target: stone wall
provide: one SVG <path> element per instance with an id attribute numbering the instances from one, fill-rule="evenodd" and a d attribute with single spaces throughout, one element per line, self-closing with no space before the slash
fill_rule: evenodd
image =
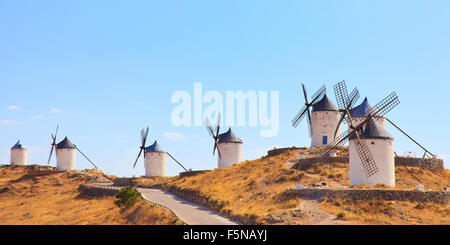
<path id="1" fill-rule="evenodd" d="M 396 201 L 426 202 L 431 202 L 441 204 L 446 204 L 450 203 L 450 192 L 426 191 L 422 192 L 418 191 L 406 190 L 346 190 L 324 189 L 304 189 L 300 190 L 294 189 L 290 189 L 285 192 L 286 195 L 298 195 L 302 197 L 306 198 L 310 197 L 315 199 L 324 196 L 331 198 L 348 198 L 356 200 L 373 200 Z"/>
<path id="2" fill-rule="evenodd" d="M 402 157 L 397 157 L 396 156 L 395 161 L 396 166 L 402 166 L 404 163 L 406 166 L 421 167 L 435 172 L 439 172 L 444 170 L 445 169 L 444 165 L 444 161 L 441 159 L 420 158 Z"/>
<path id="3" fill-rule="evenodd" d="M 301 149 L 306 149 L 306 147 L 302 148 L 292 147 L 288 148 L 276 148 L 272 150 L 269 150 L 268 152 L 268 156 L 276 156 L 284 153 L 290 150 Z"/>
<path id="4" fill-rule="evenodd" d="M 87 196 L 98 197 L 105 197 L 114 196 L 120 191 L 117 189 L 110 189 L 103 187 L 97 187 L 89 185 L 81 184 L 78 189 L 79 190 L 81 195 Z"/>
<path id="5" fill-rule="evenodd" d="M 180 178 L 188 177 L 197 175 L 202 173 L 209 172 L 209 170 L 199 170 L 197 171 L 181 172 L 179 175 Z"/>
<path id="6" fill-rule="evenodd" d="M 117 178 L 113 180 L 113 185 L 116 186 L 127 186 L 133 183 L 136 183 L 136 178 Z"/>
<path id="7" fill-rule="evenodd" d="M 405 165 L 409 167 L 419 167 L 430 170 L 430 171 L 439 172 L 444 170 L 444 163 L 442 159 L 417 158 L 403 157 L 395 157 L 395 166 L 401 166 Z M 299 159 L 296 164 L 294 164 L 292 168 L 301 170 L 307 168 L 316 163 L 323 163 L 327 164 L 339 162 L 340 163 L 344 163 L 349 164 L 349 157 L 331 157 L 324 160 L 321 158 L 313 158 Z"/>

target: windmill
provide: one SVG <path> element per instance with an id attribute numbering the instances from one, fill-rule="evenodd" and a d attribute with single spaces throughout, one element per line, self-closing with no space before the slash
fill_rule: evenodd
<path id="1" fill-rule="evenodd" d="M 345 82 L 341 82 L 335 86 L 335 92 L 340 108 L 345 108 L 340 121 L 347 121 L 349 125 L 349 129 L 338 137 L 326 148 L 320 152 L 320 153 L 324 159 L 328 157 L 336 151 L 339 147 L 347 142 L 350 138 L 354 143 L 355 153 L 362 166 L 361 170 L 365 175 L 366 179 L 368 179 L 379 172 L 378 168 L 371 151 L 367 145 L 364 136 L 366 132 L 362 130 L 366 127 L 366 130 L 382 130 L 373 123 L 380 117 L 382 117 L 394 108 L 400 103 L 395 92 L 392 93 L 373 107 L 372 109 L 368 111 L 366 118 L 360 123 L 356 125 L 352 120 L 349 110 L 354 102 L 353 98 L 355 93 L 349 97 L 346 89 Z M 374 127 L 367 127 L 370 123 Z M 392 166 L 394 160 L 392 158 Z"/>
<path id="2" fill-rule="evenodd" d="M 20 140 L 18 140 L 18 141 L 11 149 L 10 164 L 13 165 L 27 165 L 28 163 L 28 157 L 27 150 L 20 142 Z"/>
<path id="3" fill-rule="evenodd" d="M 220 131 L 221 114 L 218 113 L 216 125 L 214 129 L 212 125 L 208 118 L 205 118 L 205 123 L 207 130 L 214 141 L 213 157 L 217 148 L 218 156 L 218 168 L 226 168 L 235 164 L 242 162 L 243 156 L 243 141 L 238 137 L 233 132 L 230 127 L 228 131 L 219 135 Z"/>
<path id="4" fill-rule="evenodd" d="M 347 90 L 346 86 L 345 81 L 343 81 L 334 86 L 335 93 L 339 106 L 342 116 L 338 124 L 339 126 L 342 122 L 347 123 L 348 117 L 347 111 L 352 115 L 352 121 L 356 124 L 358 124 L 354 122 L 362 122 L 369 112 L 373 107 L 368 101 L 366 97 L 362 104 L 354 108 L 353 107 L 356 102 L 359 95 L 359 93 L 354 100 L 353 95 L 360 92 L 354 90 L 350 96 L 351 105 L 349 107 L 350 109 L 344 108 L 343 102 L 340 98 L 342 93 L 345 99 Z M 378 117 L 377 120 L 382 121 L 386 121 L 392 125 L 396 129 L 399 131 L 415 144 L 419 146 L 424 152 L 423 157 L 433 158 L 434 154 L 427 149 L 420 143 L 415 139 L 407 133 L 390 119 L 386 117 Z M 336 129 L 335 135 L 337 135 L 337 131 Z M 355 117 L 358 117 L 356 121 Z"/>
<path id="5" fill-rule="evenodd" d="M 148 136 L 149 131 L 149 127 L 146 128 L 141 130 L 141 144 L 139 153 L 133 166 L 134 169 L 143 151 L 144 153 L 144 157 L 145 175 L 146 177 L 153 176 L 166 176 L 166 163 L 167 155 L 187 172 L 189 172 L 183 165 L 168 152 L 164 151 L 160 146 L 156 140 L 151 146 L 145 147 Z"/>
<path id="6" fill-rule="evenodd" d="M 50 163 L 51 159 L 54 149 L 56 149 L 57 167 L 58 170 L 75 170 L 76 154 L 75 150 L 79 152 L 82 156 L 92 164 L 95 169 L 98 169 L 96 165 L 75 145 L 66 137 L 59 143 L 57 145 L 56 143 L 59 126 L 57 126 L 56 130 L 55 135 L 51 134 L 52 141 L 51 148 L 48 160 L 48 166 Z"/>
<path id="7" fill-rule="evenodd" d="M 304 84 L 302 84 L 304 99 L 305 97 L 305 105 L 294 118 L 292 121 L 292 126 L 296 128 L 303 119 L 307 115 L 308 132 L 311 139 L 311 147 L 322 146 L 327 145 L 333 141 L 337 133 L 340 129 L 338 123 L 340 115 L 340 111 L 332 101 L 328 97 L 326 93 L 326 87 L 324 86 L 317 91 L 312 97 L 309 103 L 308 98 Z"/>

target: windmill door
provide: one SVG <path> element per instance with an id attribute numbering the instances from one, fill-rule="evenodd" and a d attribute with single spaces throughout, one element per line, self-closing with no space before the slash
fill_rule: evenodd
<path id="1" fill-rule="evenodd" d="M 327 136 L 323 136 L 323 143 L 321 144 L 326 145 L 327 145 Z"/>

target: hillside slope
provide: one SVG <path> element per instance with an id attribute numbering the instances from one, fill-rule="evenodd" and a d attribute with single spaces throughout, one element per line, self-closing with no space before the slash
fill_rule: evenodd
<path id="1" fill-rule="evenodd" d="M 129 209 L 122 210 L 113 202 L 117 199 L 113 197 L 95 198 L 82 196 L 78 190 L 79 185 L 92 181 L 97 181 L 104 176 L 100 173 L 85 171 L 68 172 L 64 171 L 57 171 L 53 168 L 38 166 L 0 166 L 0 225 L 115 225 L 138 224 L 175 224 L 176 218 L 169 212 L 141 202 Z"/>
<path id="2" fill-rule="evenodd" d="M 420 205 L 416 203 L 402 202 L 357 203 L 359 204 L 348 203 L 344 200 L 328 200 L 322 197 L 307 199 L 283 195 L 287 188 L 295 188 L 296 184 L 301 183 L 307 186 L 313 186 L 320 181 L 326 181 L 329 187 L 338 188 L 348 188 L 348 163 L 314 164 L 298 169 L 289 169 L 297 162 L 301 155 L 313 155 L 317 149 L 290 149 L 280 155 L 263 157 L 252 161 L 246 161 L 225 169 L 217 169 L 200 174 L 196 176 L 181 178 L 169 178 L 162 182 L 167 189 L 192 192 L 206 200 L 223 213 L 231 215 L 236 215 L 252 219 L 261 224 L 405 224 L 428 223 L 450 224 L 450 205 L 424 204 Z M 422 180 L 427 188 L 442 190 L 442 186 L 450 186 L 450 170 L 438 173 L 410 166 L 409 170 Z M 417 182 L 403 167 L 396 167 L 397 189 L 414 189 Z M 349 153 L 345 147 L 337 154 L 343 156 Z M 386 212 L 386 206 L 392 206 L 393 208 Z M 363 188 L 372 188 L 365 186 L 359 186 L 354 189 Z M 365 204 L 372 208 L 362 208 Z M 393 209 L 398 206 L 398 213 Z M 381 186 L 375 188 L 389 188 Z M 406 218 L 401 218 L 403 213 Z M 384 218 L 383 213 L 387 213 Z"/>

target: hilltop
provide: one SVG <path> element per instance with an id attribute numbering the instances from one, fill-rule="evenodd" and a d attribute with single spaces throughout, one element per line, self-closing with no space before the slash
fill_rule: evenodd
<path id="1" fill-rule="evenodd" d="M 446 169 L 442 171 L 433 171 L 419 167 L 396 167 L 396 187 L 377 186 L 373 187 L 363 186 L 349 187 L 348 162 L 340 161 L 325 163 L 318 161 L 305 163 L 305 159 L 312 159 L 321 148 L 288 148 L 252 161 L 245 161 L 228 168 L 197 172 L 192 176 L 178 177 L 141 177 L 133 180 L 143 187 L 158 187 L 174 193 L 186 199 L 209 207 L 244 224 L 335 224 L 339 225 L 360 224 L 450 224 L 450 203 L 442 204 L 429 201 L 422 202 L 412 201 L 355 200 L 344 196 L 330 196 L 324 195 L 308 196 L 290 195 L 287 190 L 295 188 L 296 184 L 303 184 L 306 188 L 321 189 L 318 182 L 326 182 L 325 188 L 351 190 L 413 190 L 418 183 L 415 177 L 420 178 L 427 190 L 442 191 L 442 186 L 450 186 L 450 171 Z M 111 181 L 126 183 L 130 179 L 120 179 L 113 176 L 106 176 L 100 171 L 89 170 L 77 171 L 58 171 L 54 168 L 35 165 L 31 166 L 0 166 L 0 224 L 176 224 L 176 218 L 169 212 L 140 202 L 131 209 L 122 210 L 114 204 L 114 197 L 95 198 L 82 195 L 78 188 L 80 184 Z M 348 153 L 348 147 L 342 147 L 337 153 L 338 159 L 344 160 Z"/>
<path id="2" fill-rule="evenodd" d="M 77 171 L 58 171 L 52 167 L 32 165 L 33 166 L 0 166 L 0 225 L 95 225 L 158 224 L 175 224 L 176 218 L 169 212 L 160 208 L 151 206 L 143 202 L 139 202 L 129 209 L 121 209 L 114 203 L 115 197 L 89 197 L 81 195 L 78 187 L 89 182 L 106 182 L 110 176 L 106 176 L 100 171 L 91 170 Z"/>
<path id="3" fill-rule="evenodd" d="M 314 187 L 318 182 L 325 181 L 328 188 L 349 188 L 348 163 L 338 162 L 324 164 L 319 162 L 293 168 L 300 158 L 314 156 L 320 148 L 295 148 L 282 151 L 279 155 L 265 156 L 256 160 L 246 161 L 225 169 L 218 169 L 203 172 L 191 177 L 151 178 L 140 178 L 136 181 L 143 186 L 160 185 L 164 188 L 177 194 L 196 201 L 215 209 L 226 215 L 237 218 L 244 223 L 273 224 L 450 224 L 450 204 L 420 203 L 405 201 L 354 201 L 343 198 L 328 198 L 324 196 L 319 196 L 315 198 L 303 198 L 284 194 L 288 188 L 293 188 L 300 183 L 308 187 Z M 450 186 L 450 171 L 435 172 L 417 167 L 396 167 L 396 177 L 397 185 L 395 189 L 402 190 L 413 190 L 418 182 L 408 171 L 412 173 L 422 181 L 428 190 L 442 190 L 443 186 Z M 350 189 L 391 189 L 384 186 L 369 187 L 365 186 L 358 186 Z M 337 152 L 338 156 L 348 156 L 348 147 L 343 147 Z"/>

